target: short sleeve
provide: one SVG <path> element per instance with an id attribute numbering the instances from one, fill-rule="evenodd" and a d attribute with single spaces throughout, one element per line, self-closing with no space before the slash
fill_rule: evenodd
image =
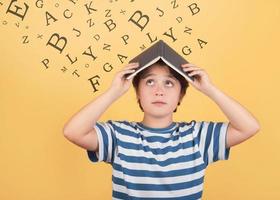
<path id="1" fill-rule="evenodd" d="M 227 122 L 212 122 L 202 121 L 200 122 L 195 122 L 194 127 L 194 134 L 198 144 L 200 152 L 203 157 L 204 163 L 207 165 L 211 163 L 215 162 L 219 160 L 228 160 L 230 151 L 230 148 L 226 148 L 226 141 L 227 131 L 229 123 Z"/>
<path id="2" fill-rule="evenodd" d="M 113 122 L 110 120 L 106 122 L 96 122 L 94 126 L 93 126 L 95 129 L 97 134 L 99 150 L 95 152 L 90 150 L 87 150 L 88 158 L 93 162 L 99 162 L 103 161 L 107 163 L 112 163 L 114 159 L 115 150 L 116 144 L 116 138 L 115 133 L 114 126 Z"/>

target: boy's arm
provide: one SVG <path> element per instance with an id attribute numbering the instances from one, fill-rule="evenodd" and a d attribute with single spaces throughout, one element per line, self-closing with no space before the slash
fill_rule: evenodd
<path id="1" fill-rule="evenodd" d="M 77 113 L 72 116 L 64 126 L 63 131 L 64 136 L 69 140 L 74 143 L 86 149 L 95 151 L 98 150 L 98 142 L 96 133 L 93 125 L 97 122 L 100 117 L 112 103 L 120 97 L 125 93 L 126 93 L 130 86 L 133 79 L 127 80 L 125 79 L 124 75 L 134 72 L 134 69 L 139 65 L 132 63 L 124 67 L 124 69 L 118 72 L 115 76 L 110 88 L 104 93 L 80 109 Z"/>
<path id="2" fill-rule="evenodd" d="M 248 139 L 260 130 L 260 126 L 258 122 L 255 117 L 240 104 L 236 101 L 230 97 L 225 94 L 220 90 L 211 82 L 209 77 L 206 71 L 190 63 L 188 64 L 183 64 L 182 66 L 184 71 L 189 73 L 190 76 L 195 76 L 195 81 L 189 83 L 203 93 L 212 99 L 219 107 L 229 120 L 229 125 L 227 131 L 227 147 L 230 147 L 240 143 Z"/>
<path id="3" fill-rule="evenodd" d="M 98 146 L 97 136 L 95 130 L 93 126 L 97 121 L 100 117 L 107 109 L 117 98 L 117 96 L 114 91 L 109 89 L 104 93 L 99 96 L 94 100 L 89 103 L 80 109 L 77 113 L 72 116 L 64 126 L 63 131 L 64 136 L 69 140 L 74 143 L 84 148 L 91 150 L 97 150 Z"/>
<path id="4" fill-rule="evenodd" d="M 210 87 L 212 88 L 209 88 L 206 94 L 208 96 L 216 103 L 229 120 L 229 125 L 227 131 L 227 147 L 230 147 L 238 144 L 248 139 L 258 132 L 260 128 L 260 126 L 258 122 L 255 117 L 240 104 L 232 98 L 230 97 L 214 86 Z"/>

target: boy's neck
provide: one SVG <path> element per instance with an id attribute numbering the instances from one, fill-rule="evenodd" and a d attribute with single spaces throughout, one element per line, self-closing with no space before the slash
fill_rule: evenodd
<path id="1" fill-rule="evenodd" d="M 163 118 L 157 118 L 145 116 L 144 117 L 141 123 L 146 126 L 152 128 L 165 128 L 171 125 L 173 121 L 172 116 L 168 116 Z"/>

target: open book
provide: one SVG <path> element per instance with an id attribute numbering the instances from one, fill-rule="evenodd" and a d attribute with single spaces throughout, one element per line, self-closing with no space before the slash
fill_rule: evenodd
<path id="1" fill-rule="evenodd" d="M 156 62 L 160 59 L 161 59 L 170 67 L 176 71 L 184 77 L 188 81 L 194 81 L 194 77 L 189 76 L 186 72 L 184 72 L 181 66 L 183 64 L 188 63 L 190 63 L 186 60 L 174 50 L 163 41 L 161 40 L 160 40 L 147 49 L 131 60 L 130 59 L 129 63 L 137 62 L 139 63 L 139 67 L 138 68 L 137 67 L 135 72 L 126 76 L 126 80 L 131 78 L 144 69 L 150 66 Z"/>

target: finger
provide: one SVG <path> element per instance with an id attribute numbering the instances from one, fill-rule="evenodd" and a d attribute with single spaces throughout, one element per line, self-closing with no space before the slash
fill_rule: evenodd
<path id="1" fill-rule="evenodd" d="M 202 69 L 202 68 L 195 66 L 190 66 L 186 67 L 183 67 L 183 69 Z"/>
<path id="2" fill-rule="evenodd" d="M 183 67 L 184 67 L 197 66 L 191 63 L 186 63 L 181 65 Z"/>
<path id="3" fill-rule="evenodd" d="M 139 63 L 130 63 L 127 65 L 122 69 L 126 69 L 135 68 L 139 66 Z"/>
<path id="4" fill-rule="evenodd" d="M 202 73 L 202 71 L 194 71 L 188 74 L 190 76 L 201 75 Z"/>
<path id="5" fill-rule="evenodd" d="M 126 69 L 119 72 L 120 77 L 121 76 L 123 76 L 123 75 L 135 72 L 135 69 Z"/>
<path id="6" fill-rule="evenodd" d="M 133 63 L 130 63 L 126 65 L 128 66 L 132 66 L 139 65 L 139 63 L 137 62 Z"/>
<path id="7" fill-rule="evenodd" d="M 125 68 L 120 71 L 129 70 L 135 70 L 136 71 L 138 67 L 128 67 L 130 68 Z"/>
<path id="8" fill-rule="evenodd" d="M 196 67 L 191 67 L 187 68 L 184 68 L 182 69 L 186 72 L 191 71 L 195 71 L 199 70 L 202 71 L 203 69 Z"/>
<path id="9" fill-rule="evenodd" d="M 124 67 L 124 68 L 119 71 L 120 72 L 124 71 L 125 70 L 132 70 L 130 69 L 137 70 L 135 68 L 139 67 L 135 64 L 132 65 L 128 65 Z"/>
<path id="10" fill-rule="evenodd" d="M 130 69 L 124 69 L 121 71 L 119 72 L 122 73 L 129 73 L 130 71 L 130 73 L 135 71 L 137 70 L 133 69 L 129 68 Z"/>
<path id="11" fill-rule="evenodd" d="M 192 64 L 184 64 L 186 65 L 182 65 L 182 68 L 197 67 L 199 66 Z"/>

